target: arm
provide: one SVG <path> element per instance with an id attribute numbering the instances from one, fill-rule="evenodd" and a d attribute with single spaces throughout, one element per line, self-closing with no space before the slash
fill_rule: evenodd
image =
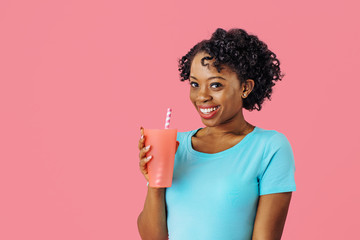
<path id="1" fill-rule="evenodd" d="M 142 240 L 168 240 L 168 234 L 166 217 L 165 200 L 165 188 L 151 188 L 149 185 L 143 211 L 140 214 L 137 221 L 138 229 Z"/>
<path id="2" fill-rule="evenodd" d="M 138 230 L 142 240 L 168 240 L 167 218 L 165 198 L 165 194 L 166 188 L 153 188 L 148 185 L 148 190 L 143 210 L 138 217 L 137 222 Z M 147 166 L 147 162 L 150 160 L 146 158 L 146 152 L 150 149 L 146 149 L 144 144 L 145 142 L 144 130 L 142 127 L 140 128 L 142 137 L 139 141 L 138 147 L 140 151 L 139 155 L 140 161 L 140 169 L 142 173 L 145 177 L 148 182 L 149 180 Z M 180 143 L 176 140 L 176 152 Z"/>
<path id="3" fill-rule="evenodd" d="M 290 203 L 292 192 L 284 192 L 282 193 L 271 194 L 261 195 L 259 198 L 258 208 L 254 225 L 252 240 L 280 240 L 281 238 Z"/>
<path id="4" fill-rule="evenodd" d="M 142 240 L 168 240 L 168 235 L 166 213 L 165 194 L 166 188 L 153 188 L 148 186 L 147 196 L 146 197 L 144 207 L 142 211 L 138 217 L 137 222 L 138 230 Z M 139 165 L 140 165 L 140 169 L 146 180 L 149 181 L 147 166 L 148 159 L 146 157 L 146 153 L 150 150 L 145 148 L 145 141 L 144 130 L 142 127 L 140 128 L 142 137 L 139 141 L 138 147 L 140 151 L 139 156 L 140 160 Z M 179 141 L 176 144 L 176 150 L 179 145 Z"/>

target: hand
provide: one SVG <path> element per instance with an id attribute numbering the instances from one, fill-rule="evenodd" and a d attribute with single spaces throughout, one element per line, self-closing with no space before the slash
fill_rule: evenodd
<path id="1" fill-rule="evenodd" d="M 148 171 L 147 167 L 147 163 L 151 160 L 152 156 L 151 155 L 147 157 L 146 158 L 146 153 L 150 150 L 151 146 L 149 145 L 148 147 L 150 148 L 146 148 L 145 143 L 145 141 L 144 130 L 142 126 L 140 129 L 141 136 L 142 136 L 139 141 L 138 147 L 140 151 L 139 154 L 139 158 L 140 160 L 139 165 L 141 173 L 142 173 L 147 181 L 149 181 Z M 175 152 L 177 151 L 179 144 L 178 140 L 177 142 L 176 140 L 176 148 Z"/>

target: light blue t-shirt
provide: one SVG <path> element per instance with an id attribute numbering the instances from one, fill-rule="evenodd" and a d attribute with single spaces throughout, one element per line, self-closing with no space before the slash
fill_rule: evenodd
<path id="1" fill-rule="evenodd" d="M 235 146 L 217 153 L 205 153 L 194 150 L 191 143 L 191 137 L 201 128 L 187 132 L 178 132 L 177 139 L 180 144 L 175 156 L 172 186 L 166 189 L 165 194 L 169 240 L 251 240 L 256 213 L 259 195 L 283 192 L 290 192 L 296 190 L 294 175 L 295 167 L 293 152 L 290 144 L 285 135 L 275 130 L 266 130 L 255 126 L 253 131 L 248 134 Z"/>

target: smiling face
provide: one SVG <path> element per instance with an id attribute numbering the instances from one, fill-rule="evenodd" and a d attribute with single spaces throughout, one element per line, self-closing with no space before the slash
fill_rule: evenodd
<path id="1" fill-rule="evenodd" d="M 242 89 L 238 78 L 235 72 L 225 65 L 219 74 L 217 70 L 212 64 L 214 60 L 204 60 L 204 62 L 207 66 L 202 65 L 201 60 L 203 57 L 210 56 L 206 53 L 200 51 L 194 58 L 191 65 L 189 82 L 190 84 L 190 99 L 196 108 L 200 115 L 203 123 L 208 127 L 212 127 L 238 120 L 243 118 L 242 113 Z"/>

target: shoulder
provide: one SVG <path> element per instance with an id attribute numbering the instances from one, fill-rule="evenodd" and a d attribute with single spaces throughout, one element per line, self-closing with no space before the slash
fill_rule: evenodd
<path id="1" fill-rule="evenodd" d="M 269 130 L 257 127 L 256 138 L 256 140 L 261 143 L 268 149 L 273 150 L 278 149 L 282 147 L 291 147 L 290 142 L 287 136 L 283 133 L 279 131 L 275 130 Z"/>
<path id="2" fill-rule="evenodd" d="M 181 142 L 182 141 L 188 137 L 189 135 L 194 134 L 197 130 L 201 129 L 200 128 L 196 129 L 187 131 L 178 131 L 177 134 L 177 141 Z"/>

